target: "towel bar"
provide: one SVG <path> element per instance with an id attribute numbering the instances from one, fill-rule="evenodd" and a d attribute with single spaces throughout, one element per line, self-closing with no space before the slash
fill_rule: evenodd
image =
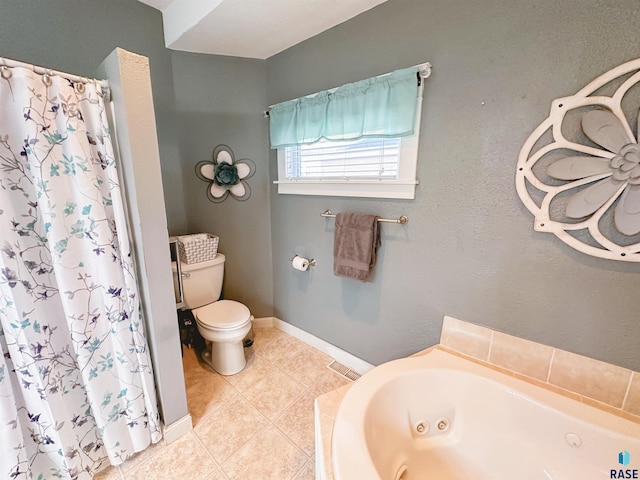
<path id="1" fill-rule="evenodd" d="M 395 223 L 402 224 L 403 225 L 408 223 L 408 217 L 404 215 L 403 215 L 396 219 L 392 219 L 378 218 L 377 221 L 380 222 L 391 223 Z M 331 218 L 335 218 L 337 214 L 333 214 L 330 210 L 326 210 L 325 212 L 321 213 L 321 216 L 324 217 Z"/>

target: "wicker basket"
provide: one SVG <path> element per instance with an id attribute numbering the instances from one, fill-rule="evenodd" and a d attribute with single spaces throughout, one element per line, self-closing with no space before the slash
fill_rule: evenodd
<path id="1" fill-rule="evenodd" d="M 186 264 L 191 264 L 213 260 L 217 255 L 217 250 L 219 241 L 219 237 L 205 232 L 200 234 L 188 235 L 178 237 L 178 249 L 180 261 Z"/>

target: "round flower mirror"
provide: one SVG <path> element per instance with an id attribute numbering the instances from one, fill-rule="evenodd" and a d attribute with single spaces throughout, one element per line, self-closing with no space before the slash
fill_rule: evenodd
<path id="1" fill-rule="evenodd" d="M 639 141 L 640 119 L 640 58 L 619 66 L 595 79 L 574 95 L 554 100 L 549 115 L 528 138 L 521 150 L 516 173 L 516 183 L 518 194 L 527 208 L 535 217 L 534 230 L 552 233 L 568 245 L 586 254 L 602 258 L 636 262 L 640 262 L 640 148 Z"/>
<path id="2" fill-rule="evenodd" d="M 234 154 L 230 147 L 223 145 L 218 145 L 213 152 L 213 161 L 199 161 L 196 166 L 196 174 L 200 179 L 209 183 L 207 190 L 207 195 L 210 201 L 217 203 L 224 201 L 229 195 L 238 200 L 243 201 L 248 199 L 251 194 L 249 184 L 245 181 L 255 173 L 255 166 L 254 162 L 248 159 L 235 160 Z"/>

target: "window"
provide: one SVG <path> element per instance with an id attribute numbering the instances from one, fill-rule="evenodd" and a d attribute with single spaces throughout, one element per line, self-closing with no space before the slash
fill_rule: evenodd
<path id="1" fill-rule="evenodd" d="M 428 76 L 429 70 L 422 70 L 420 66 L 402 70 L 273 106 L 270 112 L 270 132 L 272 148 L 277 148 L 278 165 L 278 194 L 294 194 L 413 199 L 415 195 L 417 160 L 422 98 L 422 79 Z"/>
<path id="2" fill-rule="evenodd" d="M 278 148 L 278 194 L 294 194 L 415 199 L 416 174 L 418 145 L 418 134 L 410 137 L 394 138 L 368 138 L 352 141 L 331 141 L 323 140 L 313 144 L 284 147 Z"/>
<path id="3" fill-rule="evenodd" d="M 340 142 L 322 141 L 312 144 L 284 147 L 286 171 L 287 179 L 397 179 L 400 155 L 400 139 L 396 138 L 390 139 L 367 138 L 359 140 Z"/>

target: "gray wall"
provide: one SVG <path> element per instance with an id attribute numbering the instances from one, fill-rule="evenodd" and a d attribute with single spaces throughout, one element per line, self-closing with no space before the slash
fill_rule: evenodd
<path id="1" fill-rule="evenodd" d="M 129 212 L 129 223 L 135 254 L 142 311 L 149 324 L 147 334 L 155 375 L 156 389 L 162 421 L 168 426 L 188 415 L 186 391 L 180 388 L 184 383 L 178 327 L 174 301 L 171 262 L 167 247 L 169 241 L 165 205 L 163 197 L 161 171 L 149 66 L 146 58 L 119 48 L 113 51 L 98 69 L 110 82 L 113 100 L 115 104 L 114 115 L 118 128 L 116 133 L 121 162 L 120 166 L 124 180 L 122 189 L 126 193 Z M 169 433 L 165 440 L 171 441 Z"/>
<path id="2" fill-rule="evenodd" d="M 219 251 L 226 255 L 224 288 L 224 297 L 245 303 L 256 317 L 273 316 L 273 303 L 269 193 L 269 170 L 268 124 L 262 113 L 266 106 L 265 61 L 221 56 L 172 52 L 173 82 L 176 87 L 175 96 L 180 149 L 185 177 L 186 210 L 190 232 L 212 232 L 220 237 Z M 211 203 L 206 196 L 208 184 L 195 177 L 195 166 L 199 161 L 212 159 L 213 149 L 219 144 L 227 144 L 233 151 L 236 159 L 249 158 L 256 164 L 256 173 L 247 181 L 253 193 L 247 201 L 238 201 L 230 197 L 220 203 Z"/>
<path id="3" fill-rule="evenodd" d="M 134 0 L 57 0 L 53 3 L 34 0 L 0 0 L 0 56 L 6 57 L 58 70 L 91 77 L 95 76 L 98 66 L 117 46 L 150 58 L 150 64 L 166 206 L 170 234 L 186 233 L 182 171 L 179 157 L 174 112 L 174 100 L 170 53 L 164 46 L 161 12 Z"/>
<path id="4" fill-rule="evenodd" d="M 274 302 L 275 315 L 374 364 L 409 354 L 437 342 L 444 314 L 640 371 L 640 324 L 639 311 L 640 265 L 596 259 L 574 251 L 551 235 L 533 232 L 533 218 L 519 201 L 514 186 L 515 164 L 523 142 L 548 113 L 551 99 L 573 93 L 604 71 L 640 55 L 640 10 L 635 1 L 604 2 L 597 0 L 488 1 L 393 0 L 267 60 L 267 95 L 271 104 L 426 61 L 434 63 L 433 75 L 426 83 L 420 145 L 417 198 L 411 202 L 279 195 L 271 186 Z M 408 226 L 383 225 L 379 260 L 373 283 L 363 284 L 332 276 L 333 221 L 318 216 L 326 209 L 372 212 L 386 217 L 409 216 Z M 320 265 L 309 273 L 293 272 L 287 260 L 295 252 L 315 257 Z M 272 179 L 276 174 L 274 153 L 270 161 Z"/>

